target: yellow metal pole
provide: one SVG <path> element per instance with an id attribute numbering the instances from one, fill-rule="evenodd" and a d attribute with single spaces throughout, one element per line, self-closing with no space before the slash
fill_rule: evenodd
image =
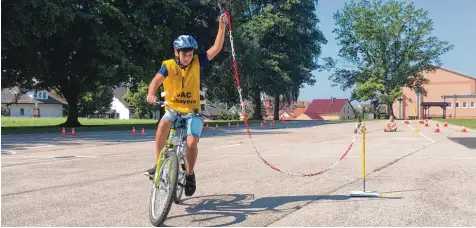
<path id="1" fill-rule="evenodd" d="M 365 139 L 366 127 L 364 124 L 362 127 L 362 170 L 363 186 L 363 190 L 365 193 L 365 179 L 366 175 L 365 158 Z"/>

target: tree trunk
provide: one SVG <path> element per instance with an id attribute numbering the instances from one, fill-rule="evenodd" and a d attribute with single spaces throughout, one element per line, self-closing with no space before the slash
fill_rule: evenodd
<path id="1" fill-rule="evenodd" d="M 395 117 L 392 104 L 387 103 L 387 107 L 389 119 L 391 115 L 392 116 L 393 116 L 394 119 L 396 119 L 396 115 Z"/>
<path id="2" fill-rule="evenodd" d="M 260 121 L 263 117 L 262 116 L 261 104 L 260 93 L 259 89 L 256 89 L 256 90 L 252 92 L 253 96 L 253 98 L 252 96 L 254 106 L 253 119 L 260 119 Z"/>
<path id="3" fill-rule="evenodd" d="M 280 98 L 279 94 L 276 94 L 274 98 L 275 99 L 274 104 L 274 114 L 273 119 L 275 120 L 279 120 L 279 115 L 280 105 L 280 101 L 279 97 Z"/>
<path id="4" fill-rule="evenodd" d="M 60 126 L 69 127 L 77 127 L 82 126 L 78 119 L 78 114 L 79 92 L 79 87 L 77 83 L 71 82 L 70 82 L 63 84 L 60 88 L 60 90 L 63 95 L 68 103 L 68 115 L 67 119 L 65 123 L 60 124 Z M 72 85 L 74 86 L 69 86 Z"/>
<path id="5" fill-rule="evenodd" d="M 77 127 L 82 126 L 78 119 L 78 101 L 77 96 L 71 96 L 69 97 L 71 98 L 67 99 L 68 103 L 68 116 L 66 122 L 61 125 L 61 126 L 68 127 Z"/>

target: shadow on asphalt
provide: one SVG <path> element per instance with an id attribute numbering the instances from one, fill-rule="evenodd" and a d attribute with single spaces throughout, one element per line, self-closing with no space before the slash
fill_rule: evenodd
<path id="1" fill-rule="evenodd" d="M 345 201 L 350 199 L 351 197 L 347 195 L 315 195 L 293 196 L 286 196 L 266 197 L 255 199 L 254 194 L 225 194 L 223 195 L 212 195 L 202 196 L 184 199 L 180 204 L 184 206 L 187 214 L 177 215 L 168 217 L 163 226 L 168 226 L 167 224 L 176 219 L 179 220 L 189 216 L 194 216 L 193 221 L 200 224 L 201 222 L 205 226 L 228 226 L 240 223 L 246 220 L 247 216 L 256 214 L 273 212 L 284 213 L 290 213 L 300 209 L 308 203 L 323 201 Z M 360 198 L 359 200 L 401 199 L 403 197 L 381 197 L 379 198 Z"/>
<path id="2" fill-rule="evenodd" d="M 132 135 L 130 131 L 110 131 L 86 132 L 76 131 L 76 136 L 72 137 L 68 131 L 66 136 L 61 136 L 61 130 L 56 134 L 52 133 L 21 135 L 2 135 L 2 150 L 23 150 L 32 147 L 48 145 L 61 146 L 70 146 L 85 145 L 88 141 L 92 144 L 97 143 L 120 143 L 143 142 L 151 142 L 155 141 L 155 129 L 149 129 L 145 131 L 146 135 L 141 137 L 141 130 L 136 128 L 136 135 Z M 286 129 L 290 128 L 294 129 L 315 127 L 316 126 L 347 123 L 350 122 L 322 121 L 294 121 L 282 123 L 278 122 L 274 125 L 268 124 L 262 127 L 259 123 L 250 124 L 250 131 L 252 136 L 265 135 L 290 134 L 291 132 Z M 242 136 L 248 138 L 248 134 L 244 126 L 241 124 L 239 129 L 234 126 L 220 126 L 218 130 L 211 126 L 207 129 L 203 129 L 202 138 L 229 136 Z"/>
<path id="3" fill-rule="evenodd" d="M 469 149 L 476 149 L 476 137 L 450 137 L 447 139 L 449 139 L 454 142 L 464 146 Z"/>

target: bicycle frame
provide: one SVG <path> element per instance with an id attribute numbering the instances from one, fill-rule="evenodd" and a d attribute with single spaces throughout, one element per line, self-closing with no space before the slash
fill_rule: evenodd
<path id="1" fill-rule="evenodd" d="M 181 128 L 183 125 L 182 121 L 185 121 L 180 117 L 182 116 L 178 116 L 174 122 L 172 124 L 165 147 L 161 150 L 158 157 L 156 169 L 156 173 L 159 173 L 162 165 L 162 163 L 165 157 L 165 152 L 170 149 L 176 150 L 178 146 L 177 144 L 182 142 L 183 140 L 184 129 L 182 128 L 182 130 L 180 134 L 180 141 L 175 141 L 177 129 L 176 125 L 178 121 Z M 159 176 L 155 175 L 154 182 L 158 187 L 159 181 Z"/>
<path id="2" fill-rule="evenodd" d="M 158 188 L 159 184 L 159 175 L 157 175 L 160 171 L 162 164 L 163 161 L 165 157 L 165 152 L 171 149 L 175 150 L 176 154 L 177 152 L 177 157 L 180 161 L 180 156 L 179 152 L 181 153 L 182 151 L 177 151 L 178 144 L 183 144 L 184 140 L 185 124 L 183 121 L 186 121 L 181 117 L 186 116 L 190 114 L 184 114 L 173 109 L 167 106 L 167 104 L 168 103 L 160 101 L 156 103 L 159 104 L 164 105 L 173 110 L 178 114 L 170 129 L 170 130 L 166 144 L 161 150 L 157 159 L 156 174 L 153 181 Z M 180 134 L 179 140 L 176 140 L 177 122 L 179 127 L 182 130 Z M 206 115 L 198 114 L 194 114 L 200 116 L 204 116 Z"/>

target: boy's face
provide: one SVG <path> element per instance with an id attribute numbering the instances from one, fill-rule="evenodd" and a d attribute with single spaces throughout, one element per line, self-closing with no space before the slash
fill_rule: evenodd
<path id="1" fill-rule="evenodd" d="M 187 52 L 183 51 L 177 52 L 179 51 L 175 50 L 175 54 L 179 59 L 181 64 L 185 65 L 183 66 L 188 66 L 192 60 L 193 59 L 193 55 L 194 51 L 192 50 Z"/>

